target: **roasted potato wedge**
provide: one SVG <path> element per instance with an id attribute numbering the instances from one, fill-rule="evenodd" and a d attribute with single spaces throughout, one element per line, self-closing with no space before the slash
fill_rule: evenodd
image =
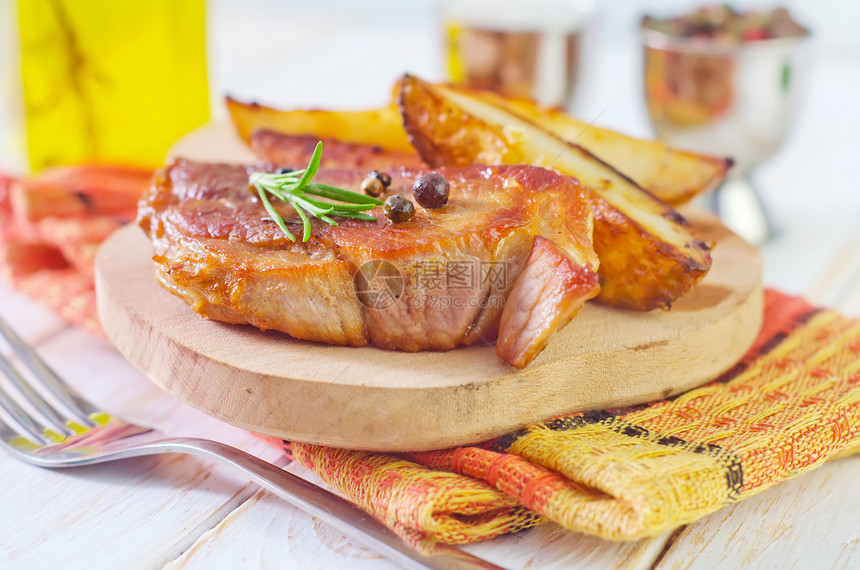
<path id="1" fill-rule="evenodd" d="M 557 109 L 542 107 L 529 98 L 507 97 L 488 91 L 474 91 L 475 95 L 520 114 L 546 130 L 566 140 L 577 143 L 630 177 L 644 188 L 671 205 L 680 205 L 696 195 L 715 188 L 723 181 L 733 162 L 728 158 L 720 158 L 673 149 L 659 142 L 638 139 L 580 121 Z M 254 103 L 243 103 L 227 96 L 226 104 L 241 138 L 248 144 L 255 130 L 266 129 L 290 135 L 309 135 L 322 139 L 331 138 L 346 142 L 376 146 L 388 150 L 411 152 L 412 148 L 403 130 L 401 117 L 397 105 L 360 111 L 300 110 L 279 110 Z"/>
<path id="2" fill-rule="evenodd" d="M 250 143 L 251 137 L 256 130 L 265 129 L 293 135 L 313 135 L 320 139 L 335 138 L 345 142 L 377 145 L 390 150 L 409 151 L 413 150 L 403 129 L 401 116 L 396 105 L 360 111 L 298 110 L 278 110 L 255 103 L 243 103 L 227 96 L 226 105 L 239 135 L 246 143 Z"/>
<path id="3" fill-rule="evenodd" d="M 580 146 L 566 141 L 540 127 L 516 111 L 483 98 L 466 89 L 430 84 L 411 75 L 402 80 L 399 100 L 405 128 L 414 146 L 431 166 L 478 164 L 529 164 L 551 168 L 576 178 L 591 191 L 594 211 L 594 245 L 600 259 L 601 292 L 598 298 L 607 304 L 638 310 L 648 310 L 668 306 L 677 298 L 685 293 L 707 273 L 711 263 L 710 247 L 692 234 L 686 220 L 671 207 Z"/>
<path id="4" fill-rule="evenodd" d="M 673 206 L 686 202 L 698 194 L 714 189 L 723 181 L 733 162 L 730 158 L 721 158 L 673 149 L 659 142 L 633 138 L 612 130 L 595 126 L 576 119 L 557 109 L 542 107 L 529 98 L 508 98 L 489 91 L 474 92 L 475 94 L 494 104 L 514 111 L 546 130 L 565 140 L 576 143 L 625 174 L 654 195 Z"/>

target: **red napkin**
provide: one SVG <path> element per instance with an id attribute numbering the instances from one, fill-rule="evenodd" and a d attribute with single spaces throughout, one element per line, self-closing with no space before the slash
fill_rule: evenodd
<path id="1" fill-rule="evenodd" d="M 16 179 L 0 175 L 0 272 L 19 290 L 41 301 L 72 323 L 99 335 L 104 335 L 97 320 L 93 279 L 93 261 L 99 243 L 119 227 L 135 218 L 138 198 L 149 185 L 152 171 L 103 164 L 49 168 L 35 177 Z"/>

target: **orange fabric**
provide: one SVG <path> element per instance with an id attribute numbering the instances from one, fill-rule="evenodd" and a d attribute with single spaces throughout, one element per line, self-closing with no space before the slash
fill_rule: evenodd
<path id="1" fill-rule="evenodd" d="M 151 173 L 139 169 L 102 165 L 85 165 L 49 169 L 32 178 L 16 179 L 0 176 L 0 273 L 17 288 L 53 309 L 68 321 L 98 335 L 103 335 L 96 313 L 96 305 L 93 281 L 93 263 L 99 243 L 124 223 L 135 218 L 138 198 L 148 186 Z"/>

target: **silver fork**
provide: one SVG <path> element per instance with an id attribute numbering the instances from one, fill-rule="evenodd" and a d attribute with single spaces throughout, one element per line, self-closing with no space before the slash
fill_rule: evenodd
<path id="1" fill-rule="evenodd" d="M 132 424 L 99 409 L 76 393 L 25 343 L 13 331 L 6 322 L 0 319 L 0 332 L 19 359 L 31 372 L 29 379 L 17 369 L 15 363 L 0 353 L 0 370 L 15 390 L 6 390 L 0 381 L 0 444 L 14 456 L 26 462 L 48 468 L 75 467 L 140 456 L 167 453 L 183 453 L 201 456 L 241 471 L 252 481 L 396 562 L 408 568 L 501 568 L 453 547 L 441 546 L 431 555 L 422 554 L 404 542 L 385 526 L 349 502 L 275 465 L 220 442 L 194 438 L 170 438 L 156 430 Z"/>

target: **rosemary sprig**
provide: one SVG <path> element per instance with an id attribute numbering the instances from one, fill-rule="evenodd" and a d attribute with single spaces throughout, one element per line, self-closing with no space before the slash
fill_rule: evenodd
<path id="1" fill-rule="evenodd" d="M 271 218 L 291 241 L 295 241 L 295 237 L 287 228 L 283 219 L 269 200 L 268 194 L 288 203 L 296 210 L 303 222 L 303 241 L 307 242 L 310 237 L 311 227 L 308 214 L 334 226 L 339 224 L 331 217 L 337 217 L 369 221 L 376 221 L 375 217 L 361 213 L 384 203 L 379 199 L 326 184 L 313 182 L 320 165 L 322 150 L 322 142 L 318 142 L 307 168 L 282 174 L 261 172 L 253 172 L 249 178 L 249 183 L 257 190 L 262 204 Z M 308 196 L 318 196 L 332 201 L 317 200 Z"/>

